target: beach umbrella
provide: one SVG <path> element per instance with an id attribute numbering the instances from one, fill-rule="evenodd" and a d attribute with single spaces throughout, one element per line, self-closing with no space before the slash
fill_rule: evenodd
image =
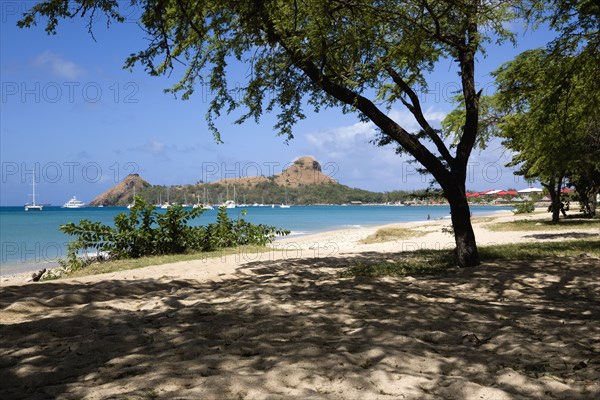
<path id="1" fill-rule="evenodd" d="M 519 190 L 518 193 L 527 193 L 542 192 L 543 190 L 539 188 L 530 187 L 530 188 Z"/>

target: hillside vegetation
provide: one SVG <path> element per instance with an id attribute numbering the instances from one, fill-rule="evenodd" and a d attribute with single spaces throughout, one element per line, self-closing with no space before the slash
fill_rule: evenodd
<path id="1" fill-rule="evenodd" d="M 122 206 L 132 203 L 134 192 L 147 202 L 156 204 L 166 202 L 184 204 L 205 203 L 218 204 L 228 200 L 235 200 L 239 204 L 276 204 L 287 203 L 299 205 L 366 203 L 377 204 L 428 198 L 442 200 L 441 190 L 433 190 L 376 192 L 350 187 L 339 183 L 331 177 L 323 173 L 320 164 L 313 157 L 301 157 L 282 172 L 269 177 L 255 176 L 222 179 L 214 182 L 172 186 L 152 185 L 136 174 L 129 175 L 124 181 L 95 198 L 89 205 Z"/>

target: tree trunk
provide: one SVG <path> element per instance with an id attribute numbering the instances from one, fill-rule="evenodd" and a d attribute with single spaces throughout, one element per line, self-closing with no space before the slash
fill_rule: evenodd
<path id="1" fill-rule="evenodd" d="M 471 217 L 468 203 L 464 194 L 456 193 L 445 193 L 450 204 L 451 214 L 456 246 L 455 252 L 458 265 L 461 267 L 474 267 L 479 265 L 480 261 L 474 233 L 471 222 Z"/>
<path id="2" fill-rule="evenodd" d="M 548 185 L 543 185 L 548 189 L 550 196 L 551 200 L 551 204 L 550 209 L 552 213 L 552 223 L 559 223 L 561 206 L 560 195 L 560 191 L 562 183 L 562 178 L 557 179 L 551 179 Z"/>

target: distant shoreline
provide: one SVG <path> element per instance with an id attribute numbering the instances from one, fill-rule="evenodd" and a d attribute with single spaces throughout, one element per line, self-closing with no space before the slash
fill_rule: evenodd
<path id="1" fill-rule="evenodd" d="M 371 203 L 351 204 L 347 203 L 335 204 L 324 203 L 304 204 L 292 204 L 291 207 L 310 207 L 315 206 L 324 207 L 328 206 L 335 207 L 345 207 L 347 206 L 366 207 L 437 207 L 442 206 L 449 207 L 449 203 L 416 204 L 401 204 L 401 205 L 381 203 Z M 118 208 L 123 209 L 127 209 L 127 207 L 123 205 L 91 206 L 86 206 L 74 209 L 73 208 L 69 209 L 60 205 L 46 204 L 41 204 L 45 207 L 64 209 L 72 211 L 86 209 L 99 209 L 103 208 L 110 209 Z M 481 206 L 490 207 L 513 207 L 519 203 L 510 202 L 505 204 L 488 204 L 470 203 L 469 207 L 477 207 Z M 276 209 L 281 205 L 277 203 L 275 204 L 266 204 L 262 206 L 247 205 L 243 206 L 238 206 L 235 208 L 272 208 L 273 205 Z M 25 205 L 2 205 L 0 208 L 23 208 Z M 551 202 L 536 202 L 535 207 L 547 207 Z"/>
<path id="2" fill-rule="evenodd" d="M 328 244 L 340 242 L 346 243 L 362 236 L 367 236 L 381 228 L 393 226 L 407 227 L 422 226 L 432 227 L 437 226 L 441 227 L 450 223 L 449 215 L 441 219 L 425 220 L 427 219 L 403 222 L 395 222 L 371 224 L 362 224 L 350 225 L 343 227 L 333 227 L 328 229 L 303 232 L 284 237 L 279 237 L 272 243 L 271 247 L 290 246 L 293 248 L 297 245 L 304 248 L 307 243 L 323 243 Z M 0 278 L 2 282 L 22 282 L 30 278 L 31 274 L 45 268 L 49 270 L 59 267 L 58 260 L 33 263 L 24 263 L 17 266 L 14 264 L 4 264 L 0 272 Z M 509 210 L 494 210 L 496 211 L 484 212 L 474 214 L 474 218 L 481 217 L 501 217 L 513 215 Z M 453 238 L 446 235 L 444 238 L 445 246 L 451 246 L 454 242 Z M 6 270 L 7 265 L 11 267 L 9 271 Z M 266 248 L 266 252 L 271 251 Z"/>

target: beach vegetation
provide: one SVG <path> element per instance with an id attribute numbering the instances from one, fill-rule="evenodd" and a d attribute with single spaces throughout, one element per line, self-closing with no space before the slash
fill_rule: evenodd
<path id="1" fill-rule="evenodd" d="M 297 2 L 255 1 L 167 1 L 131 0 L 130 6 L 142 10 L 139 21 L 147 39 L 145 48 L 131 54 L 125 62 L 125 69 L 140 65 L 152 76 L 168 75 L 182 62 L 186 67 L 183 77 L 166 92 L 178 94 L 186 101 L 199 86 L 213 93 L 206 116 L 208 126 L 218 143 L 223 140 L 215 121 L 224 112 L 243 111 L 236 122 L 240 124 L 250 119 L 258 122 L 264 113 L 277 112 L 274 131 L 288 140 L 293 138 L 293 127 L 306 116 L 304 109 L 309 106 L 314 111 L 335 107 L 346 113 L 355 114 L 361 122 L 372 122 L 379 134 L 372 143 L 381 146 L 391 146 L 399 153 L 409 154 L 441 187 L 452 211 L 457 263 L 463 267 L 473 267 L 480 263 L 465 190 L 468 162 L 479 133 L 479 105 L 482 92 L 476 85 L 476 59 L 484 54 L 486 43 L 515 43 L 516 34 L 509 29 L 512 21 L 519 20 L 520 1 L 500 3 L 462 1 L 444 2 L 422 1 L 382 1 L 324 2 L 320 0 Z M 460 77 L 458 91 L 462 94 L 465 118 L 454 146 L 449 145 L 427 115 L 419 94 L 428 92 L 428 78 L 438 63 L 454 63 Z M 32 5 L 18 24 L 22 27 L 32 27 L 42 17 L 47 18 L 46 31 L 55 35 L 60 19 L 88 18 L 90 33 L 98 16 L 102 14 L 109 23 L 126 21 L 117 1 L 93 0 L 44 0 Z M 412 130 L 388 111 L 397 105 L 409 111 L 418 123 L 418 129 Z M 244 81 L 239 84 L 240 75 L 231 71 L 240 64 L 249 68 Z M 236 90 L 230 90 L 232 77 L 236 82 Z"/>
<path id="2" fill-rule="evenodd" d="M 448 269 L 457 265 L 456 260 L 452 252 L 447 250 L 418 250 L 415 251 L 403 253 L 402 257 L 396 259 L 377 262 L 357 261 L 351 266 L 343 270 L 339 274 L 340 277 L 361 277 L 402 276 L 433 275 L 445 273 Z"/>
<path id="3" fill-rule="evenodd" d="M 409 228 L 395 227 L 388 227 L 384 228 L 380 228 L 374 233 L 359 241 L 364 244 L 369 244 L 387 242 L 392 241 L 403 240 L 420 237 L 428 233 L 423 231 L 418 230 Z"/>
<path id="4" fill-rule="evenodd" d="M 530 231 L 551 230 L 562 231 L 560 230 L 579 229 L 599 229 L 598 234 L 600 236 L 600 220 L 596 219 L 566 219 L 562 220 L 561 224 L 555 224 L 550 221 L 538 220 L 530 220 L 522 219 L 520 220 L 505 222 L 498 222 L 485 225 L 485 228 L 492 231 Z"/>
<path id="5" fill-rule="evenodd" d="M 216 223 L 192 226 L 189 222 L 201 216 L 204 210 L 200 208 L 187 209 L 175 204 L 162 214 L 156 208 L 137 196 L 133 206 L 128 213 L 121 213 L 114 217 L 114 227 L 97 222 L 82 220 L 78 223 L 68 223 L 60 227 L 61 231 L 76 238 L 68 243 L 66 257 L 60 261 L 62 266 L 70 270 L 76 270 L 86 266 L 95 261 L 122 259 L 134 259 L 142 257 L 215 251 L 219 249 L 247 245 L 264 246 L 274 240 L 277 235 L 289 235 L 289 231 L 261 224 L 257 225 L 248 222 L 242 218 L 235 220 L 230 219 L 224 207 L 219 208 Z M 93 257 L 85 256 L 91 251 L 95 252 Z"/>
<path id="6" fill-rule="evenodd" d="M 516 204 L 515 208 L 513 212 L 515 214 L 526 214 L 533 213 L 535 210 L 535 206 L 534 202 L 528 201 L 527 201 Z"/>
<path id="7" fill-rule="evenodd" d="M 452 272 L 452 269 L 458 267 L 451 251 L 447 250 L 427 249 L 421 249 L 416 251 L 404 252 L 399 258 L 383 261 L 368 261 L 361 259 L 339 272 L 339 276 L 343 278 L 358 277 L 408 276 L 444 275 Z M 542 242 L 518 243 L 484 246 L 480 246 L 480 253 L 483 262 L 491 262 L 500 260 L 518 262 L 526 260 L 538 260 L 548 257 L 600 257 L 600 238 L 586 238 L 585 239 Z"/>

